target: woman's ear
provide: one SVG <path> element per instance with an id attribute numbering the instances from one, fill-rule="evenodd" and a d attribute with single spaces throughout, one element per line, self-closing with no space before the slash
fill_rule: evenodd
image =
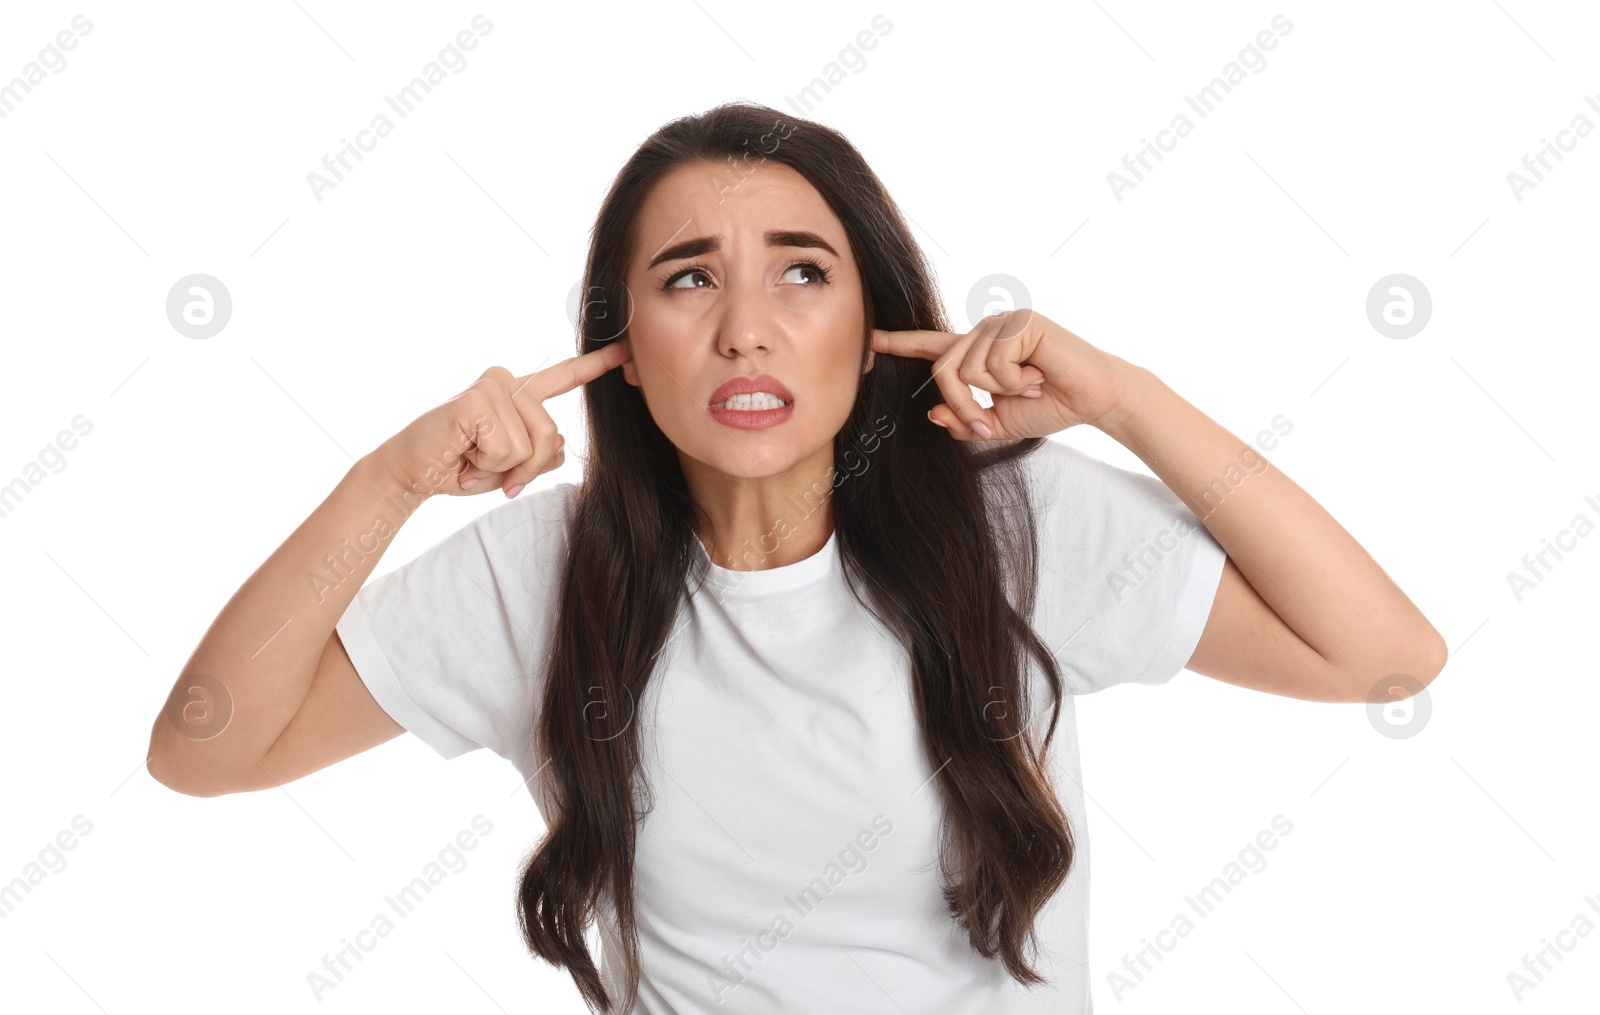
<path id="1" fill-rule="evenodd" d="M 863 374 L 870 372 L 872 368 L 875 358 L 875 351 L 869 348 L 865 366 L 863 370 Z"/>
<path id="2" fill-rule="evenodd" d="M 622 373 L 626 382 L 633 386 L 640 387 L 635 367 L 635 362 L 630 358 L 624 362 L 621 366 Z"/>

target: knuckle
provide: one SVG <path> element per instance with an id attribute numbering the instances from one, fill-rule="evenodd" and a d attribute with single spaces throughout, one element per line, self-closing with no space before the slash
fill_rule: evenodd
<path id="1" fill-rule="evenodd" d="M 529 434 L 519 432 L 516 436 L 511 452 L 512 463 L 525 461 L 533 455 L 535 448 L 535 441 Z"/>
<path id="2" fill-rule="evenodd" d="M 495 471 L 504 471 L 515 468 L 529 457 L 531 449 L 524 435 L 513 433 L 506 440 L 497 442 L 488 454 L 488 466 Z"/>
<path id="3" fill-rule="evenodd" d="M 447 403 L 458 418 L 457 422 L 469 422 L 477 414 L 485 410 L 490 404 L 487 395 L 481 386 L 481 379 L 450 399 Z"/>

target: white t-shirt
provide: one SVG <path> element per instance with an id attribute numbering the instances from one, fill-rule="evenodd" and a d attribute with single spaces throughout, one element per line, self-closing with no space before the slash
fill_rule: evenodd
<path id="1" fill-rule="evenodd" d="M 753 572 L 709 566 L 708 583 L 686 604 L 636 714 L 654 806 L 639 828 L 634 889 L 642 966 L 638 1012 L 777 1012 L 1091 1015 L 1087 945 L 1089 849 L 1072 697 L 1066 695 L 1051 752 L 1053 784 L 1072 825 L 1078 851 L 1068 880 L 1040 913 L 1038 969 L 1055 984 L 1027 991 L 1008 976 L 1000 962 L 980 958 L 942 907 L 937 863 L 938 798 L 912 709 L 909 656 L 848 592 L 833 536 L 819 553 L 790 565 Z M 514 764 L 543 810 L 532 779 L 539 766 L 532 738 L 575 484 L 563 482 L 493 508 L 414 559 L 364 586 L 336 627 L 355 667 L 381 708 L 447 759 L 485 746 Z M 1117 468 L 1059 442 L 1048 441 L 1025 459 L 1040 528 L 1040 571 L 1034 628 L 1056 657 L 1067 690 L 1076 695 L 1127 682 L 1160 684 L 1181 671 L 1202 633 L 1226 557 L 1221 547 L 1174 494 L 1153 477 Z M 609 951 L 598 959 L 610 989 L 620 982 L 620 965 Z M 1050 706 L 1048 688 L 1036 672 L 1035 716 Z"/>

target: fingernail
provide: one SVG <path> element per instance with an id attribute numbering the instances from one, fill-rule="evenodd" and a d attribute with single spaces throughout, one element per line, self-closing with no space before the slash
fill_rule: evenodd
<path id="1" fill-rule="evenodd" d="M 1035 398 L 1042 397 L 1042 391 L 1037 388 L 1030 388 L 1025 390 L 1021 393 L 1022 397 L 1026 397 Z"/>
<path id="2" fill-rule="evenodd" d="M 992 439 L 992 430 L 980 419 L 970 423 L 970 429 L 982 439 Z"/>
<path id="3" fill-rule="evenodd" d="M 948 426 L 933 417 L 931 410 L 930 410 L 927 416 L 928 420 L 936 425 L 937 425 L 948 430 Z"/>
<path id="4" fill-rule="evenodd" d="M 465 490 L 470 490 L 475 488 L 481 484 L 483 477 L 479 476 L 464 480 L 459 483 L 460 487 Z"/>
<path id="5" fill-rule="evenodd" d="M 516 497 L 524 488 L 526 484 L 518 484 L 506 490 L 506 495 L 508 499 Z"/>

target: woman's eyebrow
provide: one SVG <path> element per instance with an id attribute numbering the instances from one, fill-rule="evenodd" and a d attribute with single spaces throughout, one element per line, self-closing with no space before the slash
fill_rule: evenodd
<path id="1" fill-rule="evenodd" d="M 685 241 L 663 249 L 647 264 L 647 270 L 667 261 L 695 257 L 721 249 L 721 236 L 704 236 Z M 767 247 L 815 248 L 825 250 L 836 257 L 840 256 L 829 243 L 815 233 L 802 230 L 769 230 L 763 235 Z"/>

